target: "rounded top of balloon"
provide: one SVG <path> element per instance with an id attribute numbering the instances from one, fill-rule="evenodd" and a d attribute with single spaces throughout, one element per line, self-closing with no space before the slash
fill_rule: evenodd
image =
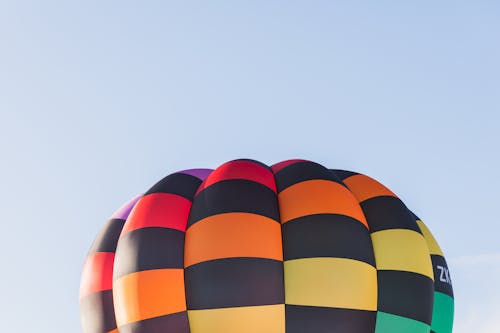
<path id="1" fill-rule="evenodd" d="M 355 172 L 329 169 L 312 161 L 290 160 L 270 166 L 251 160 L 234 160 L 214 169 L 191 169 L 170 174 L 152 187 L 143 195 L 135 198 L 113 214 L 92 245 L 84 266 L 80 292 L 81 317 L 84 333 L 286 333 L 389 333 L 394 332 L 417 333 L 451 333 L 453 318 L 453 295 L 449 271 L 443 253 L 425 224 L 406 207 L 396 194 L 372 178 Z"/>

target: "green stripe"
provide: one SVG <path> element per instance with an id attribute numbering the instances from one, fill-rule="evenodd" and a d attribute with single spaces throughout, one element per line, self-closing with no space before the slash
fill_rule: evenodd
<path id="1" fill-rule="evenodd" d="M 426 324 L 419 321 L 387 313 L 381 312 L 377 312 L 376 328 L 375 333 L 430 333 L 430 326 Z"/>
<path id="2" fill-rule="evenodd" d="M 434 292 L 434 303 L 432 321 L 432 330 L 437 333 L 451 333 L 452 331 L 454 311 L 454 300 L 449 296 L 440 292 Z"/>

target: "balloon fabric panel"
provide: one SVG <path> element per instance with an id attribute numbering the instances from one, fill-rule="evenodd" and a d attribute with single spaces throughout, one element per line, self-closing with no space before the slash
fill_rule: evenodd
<path id="1" fill-rule="evenodd" d="M 286 319 L 286 331 L 293 333 L 305 332 L 307 327 L 314 327 L 316 332 L 326 332 L 339 331 L 351 326 L 350 332 L 363 332 L 374 326 L 377 306 L 377 293 L 376 270 L 373 264 L 373 252 L 366 220 L 354 196 L 329 170 L 316 163 L 304 161 L 299 161 L 280 167 L 273 167 L 277 172 L 275 176 L 280 190 L 278 194 L 283 232 L 284 257 L 288 259 L 284 263 L 284 272 Z M 352 237 L 344 242 L 335 244 L 327 240 L 337 239 L 339 232 Z M 301 236 L 292 233 L 293 226 L 309 230 L 307 234 Z M 356 260 L 360 252 L 368 259 L 364 261 Z M 323 243 L 317 243 L 321 238 Z"/>
<path id="2" fill-rule="evenodd" d="M 112 290 L 112 279 L 116 248 L 119 236 L 127 218 L 130 212 L 140 197 L 136 197 L 116 211 L 111 217 L 99 233 L 90 250 L 83 268 L 80 290 L 80 312 L 83 332 L 90 333 L 115 332 L 117 327 L 114 308 Z"/>
<path id="3" fill-rule="evenodd" d="M 251 161 L 240 160 L 224 164 L 209 175 L 194 199 L 186 235 L 186 290 L 188 313 L 192 333 L 248 331 L 253 332 L 284 328 L 285 321 L 283 308 L 284 300 L 282 246 L 275 181 L 270 169 Z M 215 241 L 217 245 L 208 252 L 201 254 L 200 250 Z M 194 263 L 192 258 L 207 255 L 205 259 Z"/>
<path id="4" fill-rule="evenodd" d="M 183 333 L 323 333 L 332 332 L 355 333 L 451 333 L 454 305 L 450 274 L 442 251 L 426 225 L 389 189 L 370 177 L 350 171 L 328 169 L 317 163 L 304 160 L 287 160 L 269 167 L 258 161 L 242 159 L 225 163 L 215 169 L 191 169 L 169 175 L 115 212 L 96 238 L 84 264 L 80 293 L 81 320 L 84 333 L 146 333 L 170 332 Z"/>
<path id="5" fill-rule="evenodd" d="M 120 332 L 154 332 L 159 326 L 166 330 L 174 330 L 180 333 L 189 331 L 186 305 L 184 271 L 184 244 L 185 232 L 192 200 L 197 189 L 203 180 L 188 173 L 179 172 L 166 177 L 152 187 L 136 204 L 125 224 L 118 241 L 113 282 L 113 295 L 117 326 Z"/>

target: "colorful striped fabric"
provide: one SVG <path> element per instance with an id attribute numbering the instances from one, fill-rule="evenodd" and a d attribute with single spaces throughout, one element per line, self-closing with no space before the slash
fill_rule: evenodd
<path id="1" fill-rule="evenodd" d="M 178 172 L 164 178 L 143 195 L 133 200 L 112 216 L 94 243 L 84 266 L 80 295 L 83 333 L 332 333 L 451 333 L 453 319 L 453 295 L 449 271 L 441 249 L 424 223 L 410 211 L 396 195 L 380 183 L 362 174 L 339 170 L 330 170 L 316 163 L 303 160 L 289 160 L 270 166 L 251 160 L 236 160 L 224 164 L 215 170 L 197 169 Z"/>

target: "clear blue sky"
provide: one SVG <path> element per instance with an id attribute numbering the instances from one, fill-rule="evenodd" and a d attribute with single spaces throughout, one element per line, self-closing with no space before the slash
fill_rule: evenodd
<path id="1" fill-rule="evenodd" d="M 456 333 L 497 331 L 500 324 L 500 258 L 498 209 L 500 198 L 500 3 L 496 1 L 240 1 L 144 1 L 0 1 L 0 196 L 2 220 L 0 306 L 3 330 L 11 332 L 79 332 L 78 290 L 81 268 L 88 248 L 106 218 L 123 202 L 146 189 L 163 176 L 180 169 L 216 166 L 233 158 L 248 157 L 271 163 L 294 157 L 309 158 L 330 167 L 350 169 L 369 174 L 393 189 L 431 228 L 449 259 L 456 297 Z"/>

